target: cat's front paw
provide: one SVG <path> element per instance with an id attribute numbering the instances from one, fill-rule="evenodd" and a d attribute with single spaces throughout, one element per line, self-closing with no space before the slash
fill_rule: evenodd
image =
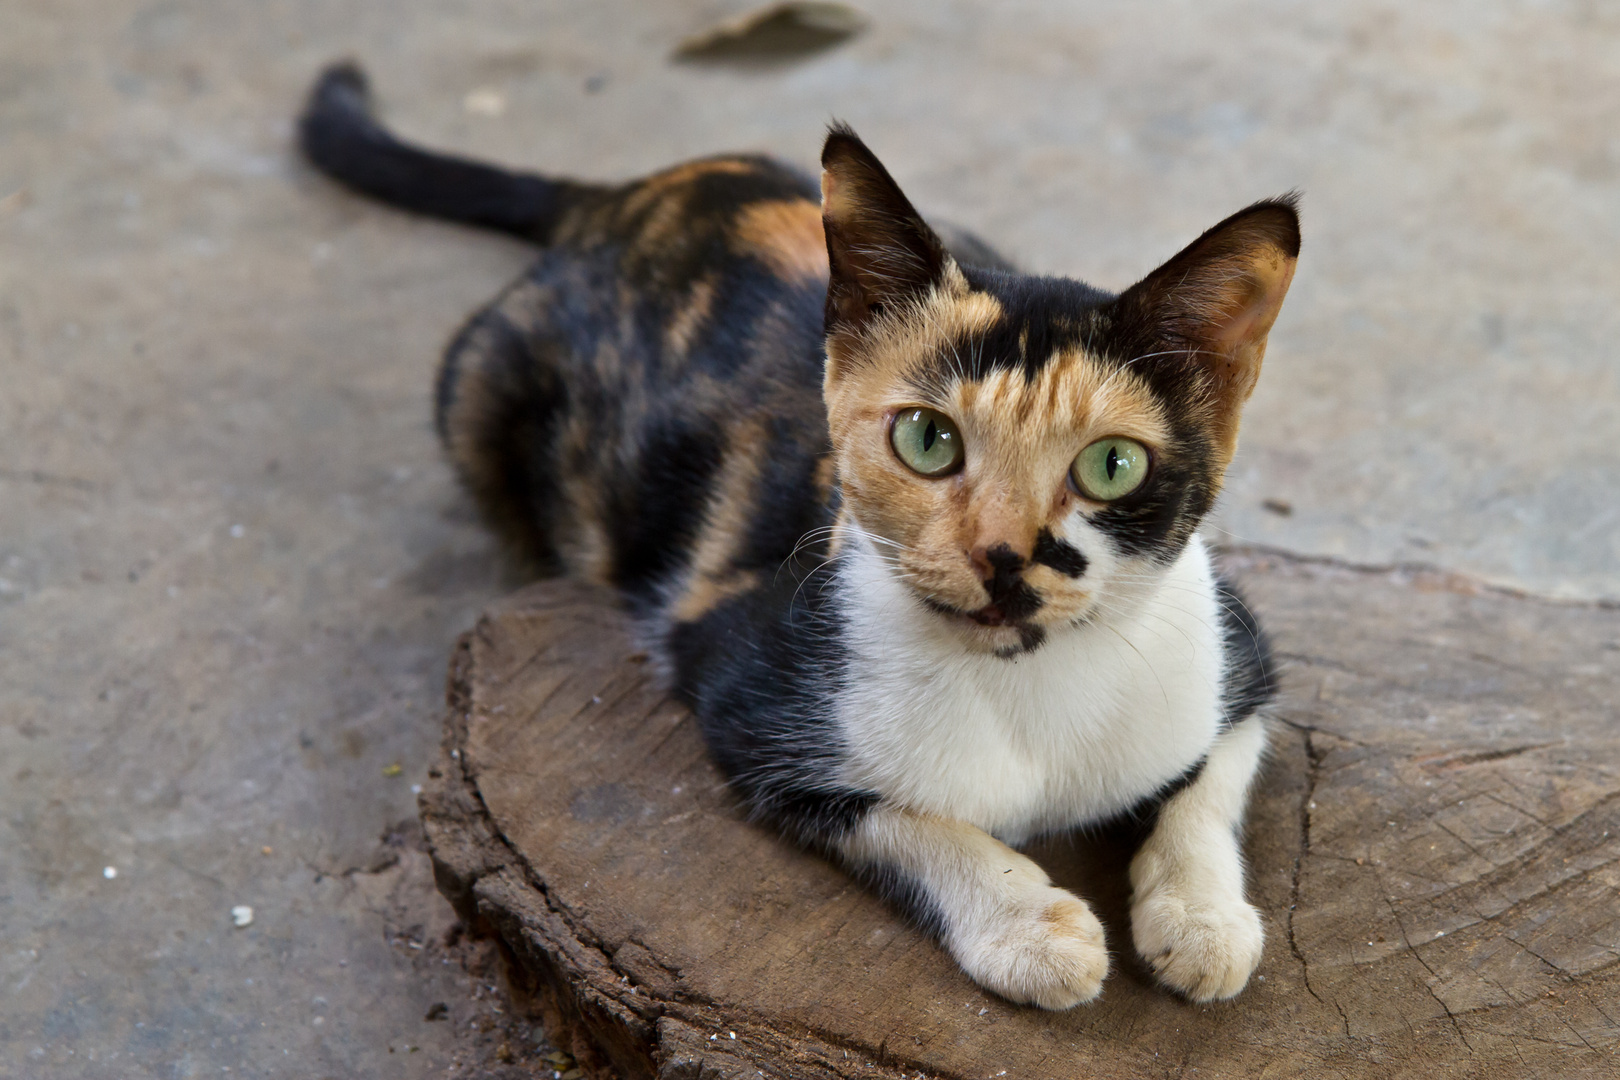
<path id="1" fill-rule="evenodd" d="M 1103 927 L 1086 904 L 1065 890 L 1046 886 L 997 920 L 997 925 L 975 927 L 976 934 L 953 950 L 964 969 L 981 986 L 1015 1002 L 1032 1004 L 1051 1010 L 1065 1010 L 1095 999 L 1110 968 Z"/>
<path id="2" fill-rule="evenodd" d="M 1175 888 L 1160 888 L 1133 900 L 1131 918 L 1135 949 L 1164 983 L 1197 1003 L 1231 998 L 1241 991 L 1262 957 L 1263 931 L 1258 911 L 1239 896 L 1188 897 Z"/>

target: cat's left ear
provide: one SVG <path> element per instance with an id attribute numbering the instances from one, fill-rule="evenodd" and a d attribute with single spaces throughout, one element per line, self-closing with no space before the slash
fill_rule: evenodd
<path id="1" fill-rule="evenodd" d="M 937 235 L 923 220 L 881 163 L 848 126 L 836 124 L 830 129 L 822 154 L 822 206 L 830 273 L 826 309 L 826 330 L 829 335 L 859 333 L 880 313 L 921 299 L 955 267 Z"/>
<path id="2" fill-rule="evenodd" d="M 1254 204 L 1221 222 L 1121 296 L 1114 306 L 1119 325 L 1146 350 L 1159 349 L 1184 354 L 1208 374 L 1213 396 L 1215 435 L 1227 461 L 1235 449 L 1240 411 L 1257 383 L 1269 334 L 1291 283 L 1301 245 L 1296 194 Z"/>

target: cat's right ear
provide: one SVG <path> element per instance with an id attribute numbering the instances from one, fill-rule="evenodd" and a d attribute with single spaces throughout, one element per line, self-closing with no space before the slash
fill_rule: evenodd
<path id="1" fill-rule="evenodd" d="M 946 275 L 949 258 L 940 240 L 919 215 L 880 162 L 850 128 L 840 123 L 831 127 L 822 153 L 822 208 L 830 271 L 826 308 L 826 333 L 858 333 L 882 311 L 922 299 Z"/>

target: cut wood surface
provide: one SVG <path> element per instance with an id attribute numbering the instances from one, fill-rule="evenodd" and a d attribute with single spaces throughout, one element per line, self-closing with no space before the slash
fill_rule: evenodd
<path id="1" fill-rule="evenodd" d="M 498 933 L 588 1070 L 630 1078 L 939 1076 L 1032 1078 L 1202 1076 L 1371 1077 L 1620 1077 L 1620 611 L 1515 598 L 1433 575 L 1365 572 L 1251 556 L 1233 564 L 1274 638 L 1285 670 L 1271 760 L 1249 814 L 1250 895 L 1267 922 L 1266 956 L 1249 988 L 1233 1002 L 1196 1007 L 1159 989 L 1129 954 L 1123 844 L 1115 837 L 1056 837 L 1030 850 L 1059 883 L 1093 900 L 1107 927 L 1116 968 L 1098 1002 L 1060 1015 L 1012 1005 L 976 988 L 942 950 L 830 865 L 745 822 L 705 755 L 693 717 L 659 691 L 655 672 L 606 596 L 567 582 L 540 583 L 496 606 L 463 640 L 453 658 L 444 760 L 421 805 L 441 887 L 465 918 Z"/>

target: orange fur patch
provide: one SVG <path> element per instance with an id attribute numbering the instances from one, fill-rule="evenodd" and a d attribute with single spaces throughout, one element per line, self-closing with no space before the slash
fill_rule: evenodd
<path id="1" fill-rule="evenodd" d="M 664 338 L 665 349 L 672 358 L 684 358 L 689 352 L 696 332 L 712 311 L 716 292 L 713 278 L 702 278 L 692 284 L 685 299 L 685 304 L 671 319 Z"/>
<path id="2" fill-rule="evenodd" d="M 829 275 L 829 264 L 820 208 L 807 199 L 765 201 L 748 204 L 735 221 L 734 246 L 738 253 L 759 258 L 778 276 L 786 280 L 824 281 Z"/>
<path id="3" fill-rule="evenodd" d="M 721 470 L 709 501 L 706 518 L 692 554 L 691 569 L 678 597 L 668 609 L 676 621 L 693 621 L 724 599 L 750 589 L 758 582 L 755 574 L 734 572 L 731 562 L 744 545 L 754 510 L 754 492 L 759 480 L 760 467 L 768 450 L 768 431 L 756 418 L 731 430 Z"/>
<path id="4" fill-rule="evenodd" d="M 668 609 L 669 617 L 676 622 L 690 622 L 698 619 L 718 605 L 732 598 L 747 593 L 760 585 L 760 575 L 754 571 L 741 571 L 718 577 L 695 576 L 687 582 L 679 597 Z"/>

